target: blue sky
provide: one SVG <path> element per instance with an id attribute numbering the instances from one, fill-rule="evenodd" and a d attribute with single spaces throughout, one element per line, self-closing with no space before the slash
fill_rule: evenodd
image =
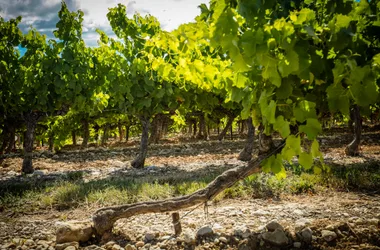
<path id="1" fill-rule="evenodd" d="M 107 20 L 106 16 L 109 7 L 115 7 L 119 2 L 127 6 L 128 15 L 132 16 L 136 12 L 143 14 L 150 14 L 158 18 L 163 29 L 170 31 L 176 28 L 181 24 L 193 21 L 196 16 L 200 13 L 198 6 L 202 3 L 208 3 L 208 0 L 110 0 L 67 0 L 65 1 L 71 12 L 80 9 L 85 13 L 83 25 L 83 38 L 88 46 L 97 46 L 98 34 L 94 31 L 99 28 L 111 36 L 113 34 Z M 54 38 L 52 33 L 58 20 L 57 14 L 60 8 L 61 0 L 0 0 L 0 15 L 7 20 L 21 15 L 23 18 L 20 28 L 26 33 L 31 25 L 37 29 L 41 33 L 46 34 L 48 38 Z"/>

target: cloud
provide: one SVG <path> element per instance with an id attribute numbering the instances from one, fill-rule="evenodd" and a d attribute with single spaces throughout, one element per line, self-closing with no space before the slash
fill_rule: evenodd
<path id="1" fill-rule="evenodd" d="M 31 26 L 35 28 L 40 32 L 47 35 L 48 38 L 54 38 L 52 31 L 56 28 L 56 24 L 59 20 L 58 16 L 58 12 L 61 7 L 61 0 L 16 0 L 12 1 L 4 0 L 0 0 L 0 6 L 2 6 L 0 13 L 0 15 L 7 19 L 15 18 L 18 16 L 22 16 L 22 21 L 20 24 L 20 29 L 25 33 L 27 33 Z M 74 0 L 66 0 L 66 4 L 70 10 L 76 10 L 78 7 L 78 3 Z"/>
<path id="2" fill-rule="evenodd" d="M 107 18 L 108 8 L 117 6 L 120 2 L 127 6 L 127 14 L 130 18 L 136 11 L 142 15 L 150 14 L 156 17 L 160 22 L 162 28 L 169 31 L 177 28 L 179 24 L 192 21 L 199 12 L 197 7 L 202 3 L 208 2 L 208 0 L 65 0 L 70 11 L 76 11 L 80 9 L 84 12 L 83 31 L 83 38 L 88 46 L 96 46 L 99 37 L 95 30 L 98 28 L 102 30 L 109 36 L 114 37 L 114 34 L 110 26 Z M 56 29 L 56 24 L 58 21 L 58 12 L 61 7 L 61 0 L 0 0 L 0 15 L 6 19 L 15 18 L 21 15 L 22 19 L 20 27 L 24 33 L 28 32 L 31 25 L 42 33 L 47 35 L 48 38 L 54 38 L 52 31 Z"/>

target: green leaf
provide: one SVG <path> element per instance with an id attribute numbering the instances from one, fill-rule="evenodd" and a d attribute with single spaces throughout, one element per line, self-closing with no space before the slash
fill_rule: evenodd
<path id="1" fill-rule="evenodd" d="M 345 15 L 339 14 L 337 15 L 336 16 L 336 21 L 335 25 L 336 29 L 336 32 L 338 32 L 343 28 L 347 28 L 351 21 L 352 20 L 351 17 Z"/>
<path id="2" fill-rule="evenodd" d="M 245 94 L 244 90 L 240 88 L 232 87 L 231 92 L 231 100 L 238 103 L 243 100 L 243 99 L 245 95 Z"/>
<path id="3" fill-rule="evenodd" d="M 237 75 L 236 73 L 235 81 L 233 85 L 234 86 L 239 87 L 237 88 L 242 88 L 242 89 L 246 87 L 246 83 L 249 79 L 247 77 L 240 73 L 238 73 Z"/>
<path id="4" fill-rule="evenodd" d="M 350 101 L 348 95 L 348 91 L 342 87 L 342 86 L 339 82 L 338 84 L 334 84 L 329 86 L 326 91 L 327 95 L 328 104 L 329 108 L 332 112 L 339 111 L 343 114 L 345 115 L 349 115 L 349 111 Z"/>
<path id="5" fill-rule="evenodd" d="M 380 67 L 380 53 L 378 54 L 376 54 L 373 58 L 373 66 L 376 67 Z"/>
<path id="6" fill-rule="evenodd" d="M 351 92 L 356 103 L 360 106 L 368 106 L 375 103 L 377 101 L 378 97 L 378 87 L 375 79 L 371 77 L 367 77 L 362 83 L 358 82 L 352 85 L 351 90 Z"/>
<path id="7" fill-rule="evenodd" d="M 307 170 L 311 168 L 313 164 L 313 159 L 312 155 L 305 152 L 301 152 L 301 154 L 299 156 L 299 164 L 301 165 Z"/>
<path id="8" fill-rule="evenodd" d="M 282 156 L 284 160 L 287 160 L 290 164 L 293 157 L 300 154 L 301 152 L 301 145 L 300 147 L 301 141 L 299 136 L 296 137 L 295 135 L 290 135 L 286 140 L 286 144 L 281 153 Z"/>
<path id="9" fill-rule="evenodd" d="M 304 100 L 300 102 L 299 101 L 298 105 L 294 107 L 293 112 L 295 117 L 297 121 L 302 123 L 303 122 L 309 118 L 317 118 L 316 111 L 315 106 L 316 108 L 316 103 Z"/>
<path id="10" fill-rule="evenodd" d="M 282 79 L 282 81 L 281 85 L 276 91 L 276 97 L 279 99 L 286 99 L 292 94 L 293 90 L 292 82 L 287 77 L 286 79 Z"/>
<path id="11" fill-rule="evenodd" d="M 319 149 L 319 144 L 317 140 L 315 139 L 312 144 L 311 147 L 311 151 L 312 157 L 321 157 L 322 155 L 322 154 Z"/>
<path id="12" fill-rule="evenodd" d="M 283 138 L 286 138 L 290 133 L 289 122 L 284 120 L 284 117 L 280 115 L 276 118 L 276 122 L 274 123 L 273 128 L 280 133 Z"/>
<path id="13" fill-rule="evenodd" d="M 299 59 L 298 54 L 293 50 L 291 50 L 287 52 L 287 53 L 284 57 L 279 63 L 278 65 L 278 69 L 282 76 L 282 77 L 286 77 L 293 73 L 296 73 L 299 69 Z"/>
<path id="14" fill-rule="evenodd" d="M 302 132 L 306 133 L 307 136 L 309 140 L 314 140 L 317 136 L 318 134 L 322 132 L 322 128 L 321 125 L 318 120 L 313 118 L 308 118 L 310 119 L 307 119 L 306 125 L 302 125 L 299 127 L 299 131 Z"/>
<path id="15" fill-rule="evenodd" d="M 276 122 L 275 118 L 276 106 L 276 102 L 273 100 L 271 100 L 268 106 L 263 110 L 262 114 L 265 119 L 266 119 L 269 124 L 272 124 Z"/>
<path id="16" fill-rule="evenodd" d="M 271 165 L 272 167 L 274 160 L 275 162 L 275 155 L 270 156 L 267 160 L 266 159 L 263 163 L 262 168 L 263 172 L 268 173 L 271 171 Z"/>
<path id="17" fill-rule="evenodd" d="M 314 174 L 318 174 L 318 175 L 322 173 L 322 169 L 320 167 L 314 166 L 313 170 L 314 172 Z"/>

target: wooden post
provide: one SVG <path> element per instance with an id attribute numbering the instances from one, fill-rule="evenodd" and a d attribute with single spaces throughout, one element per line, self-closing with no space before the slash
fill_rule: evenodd
<path id="1" fill-rule="evenodd" d="M 173 214 L 172 212 L 172 222 L 174 227 L 174 231 L 176 236 L 180 235 L 182 231 L 180 220 L 179 214 L 178 212 L 174 212 Z"/>

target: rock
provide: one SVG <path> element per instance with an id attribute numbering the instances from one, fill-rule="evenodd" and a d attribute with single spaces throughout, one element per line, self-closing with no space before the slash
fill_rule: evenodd
<path id="1" fill-rule="evenodd" d="M 0 249 L 12 249 L 16 248 L 16 244 L 13 242 L 8 243 L 3 245 L 0 245 Z"/>
<path id="2" fill-rule="evenodd" d="M 45 175 L 47 171 L 45 170 L 35 170 L 33 173 L 34 176 L 41 176 Z"/>
<path id="3" fill-rule="evenodd" d="M 234 231 L 234 235 L 244 238 L 244 239 L 249 237 L 251 235 L 251 231 L 245 226 L 243 226 L 236 228 Z"/>
<path id="4" fill-rule="evenodd" d="M 311 243 L 313 234 L 313 232 L 309 227 L 305 227 L 307 228 L 302 229 L 300 233 L 301 238 L 303 242 L 307 243 Z"/>
<path id="5" fill-rule="evenodd" d="M 219 238 L 219 241 L 225 244 L 229 243 L 228 242 L 228 239 L 222 236 L 222 237 Z"/>
<path id="6" fill-rule="evenodd" d="M 297 220 L 296 219 L 295 225 L 295 229 L 296 231 L 300 231 L 311 224 L 311 220 L 307 218 L 301 218 Z"/>
<path id="7" fill-rule="evenodd" d="M 367 220 L 367 224 L 371 225 L 378 226 L 380 227 L 380 223 L 379 219 L 373 218 L 371 219 L 369 219 Z"/>
<path id="8" fill-rule="evenodd" d="M 278 223 L 278 222 L 274 220 L 270 222 L 266 225 L 267 230 L 271 232 L 276 231 L 274 230 L 279 229 L 283 231 L 284 231 L 284 230 L 283 226 Z"/>
<path id="9" fill-rule="evenodd" d="M 223 226 L 219 225 L 221 224 L 215 223 L 212 228 L 214 232 L 222 232 L 224 230 Z"/>
<path id="10" fill-rule="evenodd" d="M 56 231 L 56 242 L 58 243 L 73 242 L 73 241 L 78 242 L 85 242 L 89 240 L 92 236 L 94 232 L 93 231 L 92 225 L 90 221 L 73 221 L 71 222 L 60 222 L 56 223 L 57 230 Z"/>
<path id="11" fill-rule="evenodd" d="M 125 246 L 125 250 L 136 250 L 136 247 L 130 244 L 129 244 Z"/>
<path id="12" fill-rule="evenodd" d="M 327 230 L 323 230 L 321 231 L 322 237 L 323 239 L 328 242 L 334 241 L 337 237 L 337 234 L 335 232 Z"/>
<path id="13" fill-rule="evenodd" d="M 142 247 L 146 244 L 142 241 L 138 241 L 135 245 L 137 246 L 135 247 Z"/>
<path id="14" fill-rule="evenodd" d="M 147 242 L 151 241 L 155 239 L 155 234 L 153 233 L 146 233 L 144 237 Z"/>
<path id="15" fill-rule="evenodd" d="M 68 243 L 57 244 L 55 245 L 55 249 L 58 250 L 63 250 L 70 246 L 76 247 L 74 248 L 77 249 L 79 248 L 79 243 L 77 242 L 66 242 Z"/>
<path id="16" fill-rule="evenodd" d="M 37 244 L 40 245 L 47 245 L 48 246 L 52 244 L 52 242 L 44 240 L 38 240 Z"/>
<path id="17" fill-rule="evenodd" d="M 114 244 L 111 249 L 112 250 L 122 250 L 123 249 L 120 245 L 116 244 Z"/>
<path id="18" fill-rule="evenodd" d="M 34 246 L 35 244 L 35 242 L 31 239 L 29 239 L 25 241 L 24 244 L 26 246 Z"/>
<path id="19" fill-rule="evenodd" d="M 89 250 L 103 250 L 105 249 L 96 245 L 91 245 L 89 246 L 88 246 L 82 249 Z"/>
<path id="20" fill-rule="evenodd" d="M 306 213 L 305 212 L 299 209 L 296 209 L 292 211 L 292 213 L 298 215 L 298 216 L 302 216 Z"/>
<path id="21" fill-rule="evenodd" d="M 201 227 L 197 232 L 197 237 L 204 237 L 212 235 L 214 233 L 212 228 L 211 227 L 206 225 L 206 226 Z"/>
<path id="22" fill-rule="evenodd" d="M 52 156 L 52 159 L 59 159 L 59 156 L 56 154 Z"/>
<path id="23" fill-rule="evenodd" d="M 285 231 L 279 230 L 281 229 L 277 229 L 273 232 L 266 232 L 262 234 L 262 236 L 263 240 L 273 245 L 278 246 L 284 246 L 288 244 L 289 240 L 284 232 Z"/>
<path id="24" fill-rule="evenodd" d="M 192 244 L 195 243 L 196 240 L 192 231 L 190 230 L 186 230 L 183 234 L 183 241 L 188 244 Z M 198 236 L 198 232 L 197 234 L 197 237 L 204 237 L 202 236 Z"/>
<path id="25" fill-rule="evenodd" d="M 251 213 L 253 214 L 251 215 L 262 216 L 270 214 L 270 212 L 262 210 L 263 209 L 259 209 L 257 210 Z"/>
<path id="26" fill-rule="evenodd" d="M 293 245 L 295 248 L 301 248 L 302 244 L 301 242 L 294 242 Z"/>
<path id="27" fill-rule="evenodd" d="M 76 250 L 78 249 L 73 246 L 68 246 L 68 247 L 63 250 Z"/>

